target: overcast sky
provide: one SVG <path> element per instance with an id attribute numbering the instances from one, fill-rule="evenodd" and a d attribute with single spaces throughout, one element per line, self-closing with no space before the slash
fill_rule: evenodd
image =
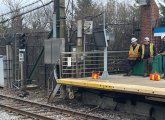
<path id="1" fill-rule="evenodd" d="M 0 14 L 6 13 L 6 12 L 9 12 L 11 10 L 7 9 L 6 5 L 4 4 L 4 0 L 0 0 Z M 12 1 L 23 1 L 21 2 L 22 6 L 25 6 L 26 5 L 34 2 L 38 0 L 12 0 Z M 48 1 L 48 0 L 41 0 L 45 2 L 45 1 Z M 49 1 L 50 1 L 50 0 Z M 40 4 L 41 4 L 41 3 Z"/>
<path id="2" fill-rule="evenodd" d="M 11 11 L 8 9 L 7 8 L 4 3 L 3 1 L 5 0 L 0 0 L 0 14 L 1 14 Z M 33 2 L 38 1 L 36 0 L 11 0 L 14 1 L 22 1 L 21 5 L 22 3 L 22 6 L 24 6 Z M 132 4 L 136 1 L 134 0 L 115 0 L 119 2 L 124 1 L 127 3 L 132 3 Z M 92 0 L 94 1 L 101 2 L 105 4 L 108 0 Z M 52 0 L 43 0 L 41 1 L 46 2 L 50 1 Z M 65 0 L 67 4 L 68 1 L 69 0 Z M 77 1 L 75 0 L 74 0 L 75 2 Z M 42 4 L 40 3 L 39 3 L 40 5 Z"/>
<path id="3" fill-rule="evenodd" d="M 0 0 L 0 14 L 10 11 L 6 8 L 6 6 L 3 1 L 5 0 Z M 36 1 L 38 0 L 11 0 L 14 1 L 23 1 L 21 2 L 22 6 L 23 6 Z M 105 4 L 108 0 L 92 0 L 94 1 L 101 2 Z M 49 0 L 41 0 L 44 2 L 51 1 Z M 125 0 L 126 1 L 128 2 L 133 1 L 135 0 Z M 119 2 L 121 1 L 124 1 L 124 0 L 115 0 Z M 65 0 L 67 4 L 68 1 L 69 0 Z M 77 1 L 75 0 L 74 0 L 75 2 Z"/>

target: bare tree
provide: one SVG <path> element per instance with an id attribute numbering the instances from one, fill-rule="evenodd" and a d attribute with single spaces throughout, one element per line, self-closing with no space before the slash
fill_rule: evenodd
<path id="1" fill-rule="evenodd" d="M 94 2 L 91 0 L 77 0 L 77 7 L 75 7 L 75 20 L 82 19 L 92 19 L 92 17 L 93 17 L 100 13 L 100 9 L 99 5 L 95 2 Z"/>
<path id="2" fill-rule="evenodd" d="M 82 19 L 92 19 L 94 22 L 94 28 L 97 28 L 102 26 L 103 24 L 103 14 L 101 14 L 104 10 L 106 13 L 106 28 L 110 28 L 109 29 L 114 31 L 115 35 L 115 39 L 114 43 L 110 45 L 110 48 L 114 50 L 119 50 L 128 49 L 128 47 L 130 43 L 130 38 L 134 36 L 138 37 L 136 33 L 135 35 L 135 29 L 138 28 L 139 18 L 139 8 L 135 6 L 130 3 L 123 1 L 124 2 L 119 2 L 116 0 L 109 0 L 107 4 L 97 3 L 93 0 L 77 0 L 77 4 L 75 8 L 75 20 Z"/>
<path id="3" fill-rule="evenodd" d="M 9 25 L 5 23 L 1 23 L 0 26 L 0 33 L 4 33 L 8 26 Z M 4 21 L 5 19 L 2 15 L 0 18 L 0 21 Z"/>
<path id="4" fill-rule="evenodd" d="M 52 29 L 52 19 L 53 9 L 51 5 L 47 6 L 43 8 L 32 12 L 28 14 L 24 17 L 24 22 L 26 27 L 31 31 L 45 31 L 49 30 L 48 31 Z"/>
<path id="5" fill-rule="evenodd" d="M 22 16 L 19 16 L 17 15 L 19 15 L 21 11 L 20 12 L 21 4 L 23 0 L 5 0 L 3 1 L 5 5 L 9 8 L 10 12 L 11 10 L 12 12 L 10 16 L 12 18 L 13 18 L 11 22 L 12 32 L 21 32 L 22 30 L 22 19 L 23 21 Z M 16 16 L 17 16 L 19 17 L 13 17 Z"/>
<path id="6" fill-rule="evenodd" d="M 49 31 L 52 27 L 52 19 L 53 9 L 51 5 L 49 5 L 34 11 L 22 16 L 20 14 L 27 11 L 32 9 L 36 7 L 44 4 L 43 2 L 40 2 L 40 4 L 30 6 L 24 9 L 21 9 L 23 1 L 24 0 L 4 0 L 3 2 L 9 9 L 12 12 L 9 17 L 8 15 L 6 18 L 8 17 L 13 18 L 15 18 L 11 20 L 11 25 L 10 25 L 12 29 L 9 29 L 13 32 L 28 32 Z M 16 16 L 18 17 L 15 17 Z"/>

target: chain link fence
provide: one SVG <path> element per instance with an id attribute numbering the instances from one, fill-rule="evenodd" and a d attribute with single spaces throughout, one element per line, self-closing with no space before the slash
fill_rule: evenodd
<path id="1" fill-rule="evenodd" d="M 44 40 L 47 39 L 48 33 L 46 32 L 38 32 L 34 33 L 26 33 L 26 48 L 24 66 L 24 79 L 27 80 L 27 79 L 30 75 L 31 72 L 34 68 L 35 63 L 38 62 L 38 63 L 37 67 L 35 68 L 34 72 L 31 77 L 32 79 L 35 83 L 36 84 L 41 87 L 47 87 L 47 80 L 50 76 L 51 72 L 53 69 L 52 65 L 45 65 L 44 62 L 44 54 L 42 54 L 40 59 L 41 60 L 37 61 L 37 59 L 41 53 L 42 50 L 44 46 Z M 0 35 L 0 55 L 2 55 L 6 56 L 6 45 L 11 45 L 13 57 L 13 68 L 15 68 L 17 63 L 18 64 L 19 64 L 18 57 L 19 51 L 18 53 L 19 45 L 18 47 L 19 39 L 19 38 L 17 34 L 9 34 L 7 35 Z M 16 78 L 15 70 L 13 69 L 13 73 L 9 73 L 14 75 L 12 79 L 20 78 L 17 76 Z"/>

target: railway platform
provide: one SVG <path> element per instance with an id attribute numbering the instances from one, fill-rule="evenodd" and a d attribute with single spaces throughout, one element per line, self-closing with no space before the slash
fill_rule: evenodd
<path id="1" fill-rule="evenodd" d="M 131 76 L 127 77 L 122 75 L 123 74 L 118 74 L 116 75 L 111 75 L 110 74 L 109 79 L 105 79 L 97 78 L 99 79 L 85 78 L 71 78 L 63 79 L 65 78 L 59 79 L 57 80 L 57 84 L 65 85 L 69 85 L 78 87 L 82 87 L 96 89 L 104 90 L 109 91 L 113 91 L 127 93 L 138 94 L 143 95 L 147 95 L 157 97 L 165 98 L 165 80 L 163 79 L 162 79 L 159 81 L 153 81 L 148 78 L 150 77 L 145 78 L 140 76 Z"/>

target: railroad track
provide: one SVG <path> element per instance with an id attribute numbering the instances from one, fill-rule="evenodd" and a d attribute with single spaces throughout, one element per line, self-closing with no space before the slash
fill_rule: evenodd
<path id="1" fill-rule="evenodd" d="M 19 98 L 15 98 L 10 96 L 2 95 L 0 95 L 0 107 L 3 109 L 14 112 L 15 113 L 25 116 L 28 118 L 32 118 L 42 120 L 54 120 L 58 119 L 58 120 L 63 118 L 75 120 L 106 120 L 108 119 L 104 118 L 97 116 L 91 115 L 87 113 L 83 113 L 75 111 L 62 108 L 57 107 L 44 104 L 34 102 L 25 100 Z"/>

